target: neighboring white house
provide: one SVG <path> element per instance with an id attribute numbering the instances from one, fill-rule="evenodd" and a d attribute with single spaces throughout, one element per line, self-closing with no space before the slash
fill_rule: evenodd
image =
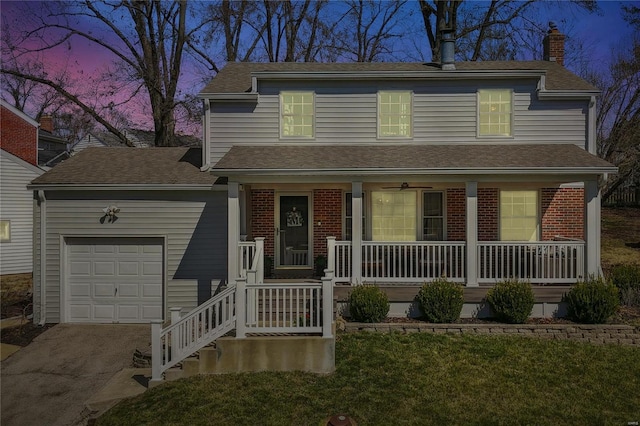
<path id="1" fill-rule="evenodd" d="M 2 101 L 2 131 L 0 139 L 1 148 L 0 153 L 0 274 L 29 273 L 33 271 L 33 246 L 32 242 L 33 226 L 33 192 L 26 189 L 28 183 L 45 172 L 37 166 L 38 123 L 17 109 Z"/>

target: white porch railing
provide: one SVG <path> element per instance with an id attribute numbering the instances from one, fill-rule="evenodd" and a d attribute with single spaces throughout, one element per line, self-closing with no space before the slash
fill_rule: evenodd
<path id="1" fill-rule="evenodd" d="M 171 325 L 163 329 L 161 320 L 152 322 L 152 381 L 162 380 L 162 373 L 169 368 L 177 364 L 192 354 L 235 328 L 236 324 L 235 305 L 236 288 L 233 286 L 226 289 L 184 316 L 180 317 L 180 308 L 171 308 Z"/>
<path id="2" fill-rule="evenodd" d="M 478 283 L 492 283 L 507 278 L 518 278 L 527 280 L 533 283 L 555 284 L 568 283 L 573 283 L 584 277 L 584 242 L 553 242 L 479 242 L 477 251 L 478 277 Z"/>
<path id="3" fill-rule="evenodd" d="M 161 381 L 164 372 L 218 338 L 235 329 L 237 338 L 244 338 L 247 331 L 254 333 L 282 333 L 295 334 L 322 333 L 322 337 L 328 338 L 332 337 L 333 308 L 333 273 L 327 269 L 327 275 L 321 283 L 265 284 L 263 275 L 264 255 L 264 238 L 256 238 L 255 243 L 241 242 L 238 248 L 239 264 L 244 276 L 237 277 L 237 284 L 226 289 L 184 316 L 180 316 L 181 308 L 171 308 L 171 324 L 163 330 L 163 320 L 152 321 L 151 333 L 152 347 L 152 381 Z"/>
<path id="4" fill-rule="evenodd" d="M 465 242 L 446 241 L 442 242 L 425 241 L 409 242 L 384 242 L 362 241 L 361 276 L 362 281 L 407 282 L 423 282 L 444 276 L 452 281 L 465 282 L 466 258 Z M 329 240 L 328 268 L 335 270 L 335 282 L 350 282 L 352 277 L 352 243 L 348 241 L 335 241 Z"/>
<path id="5" fill-rule="evenodd" d="M 330 240 L 329 242 L 328 251 L 327 268 L 334 271 L 334 282 L 350 282 L 352 273 L 352 245 L 351 241 L 340 241 Z"/>
<path id="6" fill-rule="evenodd" d="M 322 306 L 323 290 L 321 283 L 289 283 L 285 284 L 259 284 L 246 286 L 247 299 L 251 303 L 247 303 L 246 328 L 246 333 L 321 333 L 323 329 L 323 310 Z"/>
<path id="7" fill-rule="evenodd" d="M 256 241 L 241 241 L 238 245 L 238 276 L 243 278 L 247 276 L 247 272 L 251 267 L 253 263 L 256 250 Z"/>

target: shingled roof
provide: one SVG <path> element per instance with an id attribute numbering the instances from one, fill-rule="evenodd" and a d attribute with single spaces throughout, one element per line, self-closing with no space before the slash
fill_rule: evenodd
<path id="1" fill-rule="evenodd" d="M 318 174 L 341 171 L 349 173 L 383 173 L 393 170 L 420 171 L 425 173 L 448 170 L 462 173 L 476 173 L 481 171 L 493 173 L 505 172 L 512 173 L 518 169 L 573 173 L 596 173 L 615 172 L 614 166 L 575 145 L 565 144 L 531 144 L 523 145 L 515 144 L 477 145 L 332 145 L 299 146 L 283 145 L 261 146 L 234 146 L 212 169 L 223 175 L 229 173 L 267 173 Z"/>
<path id="2" fill-rule="evenodd" d="M 228 64 L 206 85 L 201 94 L 245 93 L 251 91 L 251 73 L 256 72 L 417 72 L 442 72 L 439 66 L 431 64 L 417 63 L 295 63 L 288 62 L 274 63 L 263 63 L 234 62 Z M 553 90 L 598 91 L 598 89 L 554 61 L 477 61 L 472 62 L 457 62 L 456 71 L 544 71 L 546 75 L 546 90 Z"/>
<path id="3" fill-rule="evenodd" d="M 86 149 L 65 161 L 33 181 L 31 185 L 140 185 L 211 185 L 218 179 L 209 173 L 200 171 L 201 163 L 201 150 L 197 148 L 176 147 L 168 148 L 149 148 L 137 149 L 104 147 L 104 148 L 91 147 Z"/>

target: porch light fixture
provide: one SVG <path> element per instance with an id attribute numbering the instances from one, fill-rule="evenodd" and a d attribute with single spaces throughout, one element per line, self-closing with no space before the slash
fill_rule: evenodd
<path id="1" fill-rule="evenodd" d="M 121 209 L 114 205 L 110 205 L 101 210 L 105 213 L 101 219 L 101 222 L 104 223 L 105 219 L 110 223 L 116 222 L 117 218 L 117 212 L 118 214 L 120 210 Z"/>

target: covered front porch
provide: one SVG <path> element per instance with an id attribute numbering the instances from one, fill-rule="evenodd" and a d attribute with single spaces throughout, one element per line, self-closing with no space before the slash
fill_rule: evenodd
<path id="1" fill-rule="evenodd" d="M 216 173 L 228 177 L 228 241 L 229 257 L 229 280 L 232 284 L 243 272 L 241 247 L 257 238 L 263 238 L 267 276 L 305 278 L 330 274 L 333 284 L 419 285 L 442 276 L 472 288 L 507 278 L 517 278 L 541 285 L 568 285 L 600 272 L 600 196 L 597 181 L 603 174 L 616 171 L 610 165 L 575 145 L 499 145 L 293 146 L 234 146 L 215 166 Z"/>

